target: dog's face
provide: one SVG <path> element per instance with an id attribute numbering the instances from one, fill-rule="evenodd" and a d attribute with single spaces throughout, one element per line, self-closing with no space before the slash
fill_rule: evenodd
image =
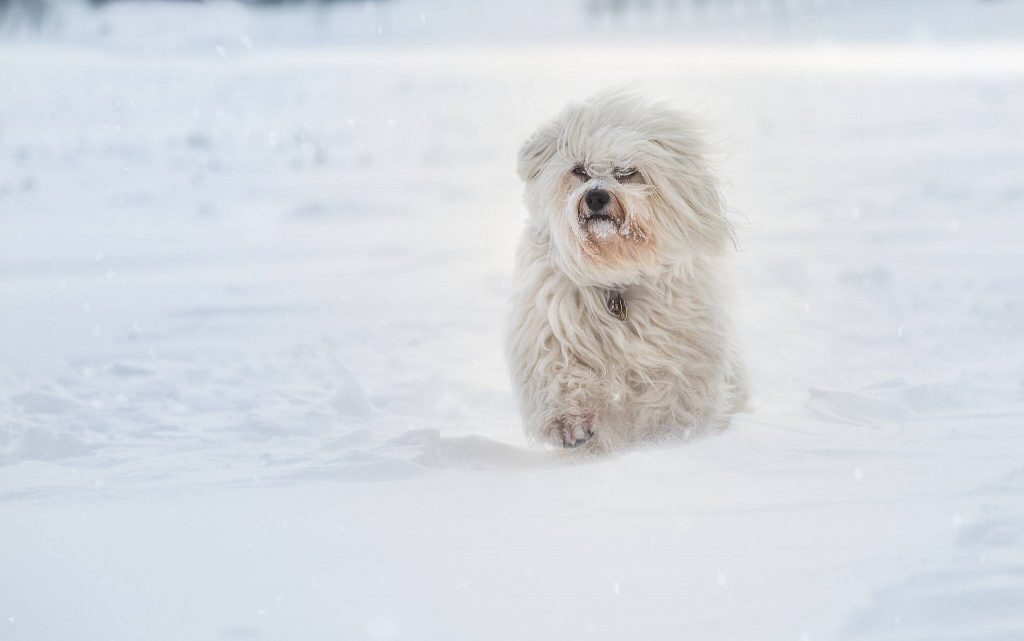
<path id="1" fill-rule="evenodd" d="M 549 235 L 554 260 L 572 278 L 583 285 L 623 285 L 691 259 L 698 252 L 717 251 L 730 236 L 714 177 L 704 161 L 704 146 L 695 126 L 683 115 L 665 104 L 652 102 L 629 92 L 605 92 L 578 104 L 570 104 L 554 121 L 543 126 L 524 144 L 519 153 L 518 171 L 526 186 L 526 198 L 532 225 Z"/>

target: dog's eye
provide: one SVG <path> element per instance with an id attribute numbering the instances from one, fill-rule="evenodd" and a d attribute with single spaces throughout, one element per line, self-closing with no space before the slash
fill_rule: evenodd
<path id="1" fill-rule="evenodd" d="M 637 169 L 633 168 L 629 168 L 616 171 L 615 175 L 618 180 L 629 180 L 634 178 L 639 177 L 639 173 Z"/>
<path id="2" fill-rule="evenodd" d="M 572 169 L 572 174 L 584 180 L 589 180 L 590 176 L 585 169 L 583 165 L 577 165 Z"/>

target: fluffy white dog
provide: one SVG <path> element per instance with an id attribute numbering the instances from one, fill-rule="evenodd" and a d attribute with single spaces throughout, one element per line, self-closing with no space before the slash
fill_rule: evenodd
<path id="1" fill-rule="evenodd" d="M 743 407 L 747 396 L 745 371 L 739 356 L 728 311 L 729 288 L 724 259 L 732 238 L 716 179 L 705 158 L 705 146 L 693 121 L 669 105 L 616 89 L 567 106 L 558 117 L 535 132 L 519 151 L 518 174 L 524 182 L 529 218 L 518 249 L 506 345 L 507 356 L 526 431 L 532 439 L 567 446 L 611 447 L 728 423 L 728 414 Z"/>

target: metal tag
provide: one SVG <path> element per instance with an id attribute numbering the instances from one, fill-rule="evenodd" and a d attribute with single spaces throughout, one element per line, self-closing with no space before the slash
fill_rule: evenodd
<path id="1" fill-rule="evenodd" d="M 607 308 L 610 313 L 621 321 L 626 321 L 628 318 L 628 309 L 625 301 L 621 293 L 617 291 L 608 291 L 606 300 Z"/>

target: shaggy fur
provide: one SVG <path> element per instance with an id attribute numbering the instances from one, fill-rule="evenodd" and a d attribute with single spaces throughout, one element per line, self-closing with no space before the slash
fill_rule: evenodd
<path id="1" fill-rule="evenodd" d="M 715 177 L 706 163 L 704 144 L 693 121 L 669 106 L 624 91 L 608 91 L 567 107 L 555 120 L 542 126 L 521 148 L 518 161 L 529 217 L 518 248 L 506 344 L 507 357 L 528 437 L 570 448 L 589 441 L 591 447 L 612 447 L 726 423 L 728 414 L 741 408 L 747 396 L 745 372 L 737 351 L 727 307 L 728 285 L 723 261 L 732 236 Z M 587 193 L 602 188 L 612 199 L 598 217 L 586 203 Z M 629 311 L 623 322 L 607 309 L 608 292 L 621 292 Z"/>

